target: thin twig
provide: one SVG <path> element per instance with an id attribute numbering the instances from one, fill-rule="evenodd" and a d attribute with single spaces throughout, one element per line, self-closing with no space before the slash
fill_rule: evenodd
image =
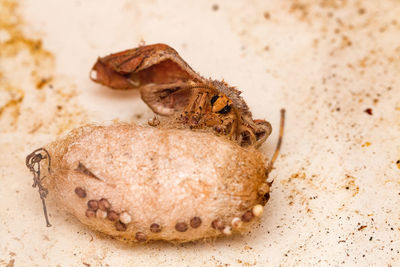
<path id="1" fill-rule="evenodd" d="M 37 149 L 31 153 L 26 157 L 26 165 L 28 168 L 33 174 L 33 183 L 32 187 L 34 187 L 38 186 L 39 192 L 40 197 L 42 201 L 44 214 L 46 221 L 47 227 L 51 227 L 51 225 L 48 218 L 47 210 L 45 202 L 45 198 L 46 198 L 48 194 L 48 189 L 44 188 L 41 182 L 41 180 L 47 177 L 45 177 L 41 178 L 41 167 L 40 162 L 44 159 L 48 159 L 48 172 L 50 173 L 51 162 L 51 158 L 49 153 L 48 152 L 45 148 L 40 148 L 38 149 Z M 42 155 L 41 152 L 45 152 L 45 155 Z"/>

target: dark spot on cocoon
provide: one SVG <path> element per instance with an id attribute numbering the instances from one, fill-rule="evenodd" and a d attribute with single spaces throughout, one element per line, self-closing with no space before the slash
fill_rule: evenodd
<path id="1" fill-rule="evenodd" d="M 140 242 L 143 242 L 147 240 L 147 236 L 145 234 L 141 232 L 137 232 L 135 235 L 136 240 Z"/>
<path id="2" fill-rule="evenodd" d="M 161 226 L 159 224 L 155 223 L 154 223 L 150 225 L 150 231 L 154 233 L 158 233 L 161 232 Z"/>
<path id="3" fill-rule="evenodd" d="M 217 219 L 211 222 L 213 223 L 211 225 L 214 229 L 219 230 L 223 230 L 224 228 L 224 223 L 219 219 Z"/>
<path id="4" fill-rule="evenodd" d="M 119 214 L 117 212 L 113 211 L 109 211 L 107 217 L 110 221 L 117 221 L 119 218 Z"/>
<path id="5" fill-rule="evenodd" d="M 184 232 L 188 230 L 188 225 L 184 222 L 179 222 L 175 225 L 175 229 L 180 232 Z"/>
<path id="6" fill-rule="evenodd" d="M 119 231 L 126 231 L 127 227 L 125 224 L 119 221 L 118 220 L 115 224 L 116 230 Z"/>
<path id="7" fill-rule="evenodd" d="M 254 216 L 252 212 L 250 211 L 245 212 L 242 216 L 242 221 L 246 222 L 250 222 Z"/>
<path id="8" fill-rule="evenodd" d="M 190 226 L 193 228 L 197 228 L 201 225 L 202 221 L 200 217 L 193 217 L 190 221 Z"/>
<path id="9" fill-rule="evenodd" d="M 98 208 L 98 201 L 96 200 L 89 200 L 87 203 L 88 208 L 94 211 L 96 211 Z"/>
<path id="10" fill-rule="evenodd" d="M 81 187 L 76 187 L 75 190 L 76 195 L 81 198 L 85 198 L 86 196 L 87 195 L 85 190 Z"/>
<path id="11" fill-rule="evenodd" d="M 89 218 L 96 217 L 96 215 L 95 211 L 91 210 L 92 209 L 87 209 L 85 213 L 85 215 Z"/>
<path id="12" fill-rule="evenodd" d="M 111 205 L 107 199 L 102 198 L 99 202 L 99 208 L 104 211 L 108 211 L 110 209 Z"/>

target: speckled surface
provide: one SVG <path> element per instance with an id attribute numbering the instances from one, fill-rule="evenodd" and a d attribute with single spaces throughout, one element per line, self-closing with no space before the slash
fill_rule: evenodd
<path id="1" fill-rule="evenodd" d="M 248 266 L 307 265 L 356 265 L 396 266 L 400 260 L 400 50 L 400 1 L 333 1 L 199 1 L 40 1 L 26 0 L 20 1 L 0 0 L 0 151 L 0 236 L 0 264 L 8 266 L 130 266 L 134 265 L 191 266 Z M 271 176 L 275 178 L 270 200 L 260 223 L 247 235 L 219 239 L 214 243 L 194 243 L 182 245 L 155 243 L 142 246 L 127 246 L 91 231 L 53 204 L 49 204 L 50 217 L 54 226 L 46 229 L 37 190 L 31 188 L 31 176 L 24 164 L 25 156 L 35 148 L 51 141 L 64 132 L 87 122 L 108 122 L 114 119 L 126 121 L 145 121 L 153 115 L 135 91 L 126 93 L 106 90 L 88 79 L 89 70 L 98 56 L 136 46 L 142 39 L 147 43 L 164 42 L 174 47 L 187 62 L 204 76 L 225 80 L 241 90 L 255 117 L 269 119 L 275 130 L 261 151 L 269 156 L 275 146 L 280 107 L 287 108 L 286 132 L 282 153 Z"/>

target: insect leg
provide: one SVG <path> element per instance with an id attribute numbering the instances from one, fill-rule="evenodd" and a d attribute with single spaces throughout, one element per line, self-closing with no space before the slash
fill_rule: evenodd
<path id="1" fill-rule="evenodd" d="M 200 94 L 200 99 L 197 104 L 195 112 L 193 116 L 195 120 L 199 120 L 201 115 L 204 111 L 206 104 L 206 102 L 208 98 L 208 93 L 206 92 L 204 92 Z"/>

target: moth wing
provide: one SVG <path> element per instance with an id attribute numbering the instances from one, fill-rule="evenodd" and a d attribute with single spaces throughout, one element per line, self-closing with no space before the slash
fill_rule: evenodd
<path id="1" fill-rule="evenodd" d="M 168 115 L 183 108 L 190 97 L 191 91 L 183 88 L 191 84 L 198 84 L 205 83 L 205 79 L 196 73 L 179 55 L 174 49 L 164 44 L 156 44 L 152 45 L 144 46 L 112 54 L 104 57 L 100 57 L 92 68 L 91 79 L 96 82 L 115 89 L 139 89 L 143 99 L 150 107 L 155 112 L 162 115 Z"/>

